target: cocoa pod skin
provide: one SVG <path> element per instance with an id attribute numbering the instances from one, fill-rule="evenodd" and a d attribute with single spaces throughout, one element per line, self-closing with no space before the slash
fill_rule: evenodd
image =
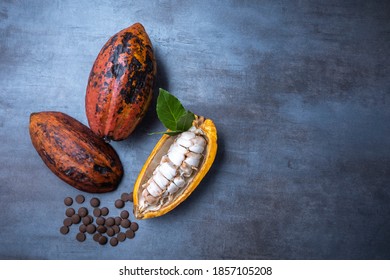
<path id="1" fill-rule="evenodd" d="M 151 42 L 143 26 L 139 23 L 136 23 L 131 26 L 115 34 L 108 40 L 99 53 L 95 61 L 91 70 L 86 91 L 85 104 L 87 117 L 89 126 L 94 133 L 108 141 L 112 140 L 117 141 L 126 139 L 133 131 L 142 119 L 147 111 L 151 102 L 153 93 L 153 87 L 156 74 L 156 62 Z"/>
<path id="2" fill-rule="evenodd" d="M 115 190 L 119 184 L 123 176 L 123 167 L 119 157 L 113 148 L 102 139 L 95 134 L 86 126 L 70 116 L 60 112 L 46 111 L 47 112 L 31 113 L 30 120 L 29 130 L 32 143 L 37 152 L 49 169 L 61 179 L 78 190 L 91 193 L 103 193 Z"/>

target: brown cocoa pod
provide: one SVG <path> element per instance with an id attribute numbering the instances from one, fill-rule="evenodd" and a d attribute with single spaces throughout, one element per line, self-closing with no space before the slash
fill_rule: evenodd
<path id="1" fill-rule="evenodd" d="M 87 86 L 85 103 L 88 122 L 89 126 L 93 132 L 107 141 L 112 140 L 118 141 L 127 138 L 133 131 L 144 116 L 148 109 L 152 99 L 154 81 L 156 73 L 156 63 L 151 42 L 143 26 L 139 22 L 117 33 L 110 38 L 103 47 L 97 57 L 91 70 Z"/>
<path id="2" fill-rule="evenodd" d="M 123 175 L 123 167 L 119 157 L 113 148 L 102 139 L 95 134 L 86 126 L 72 117 L 60 112 L 48 112 L 31 113 L 29 127 L 31 140 L 34 147 L 48 168 L 61 179 L 70 185 L 82 191 L 93 193 L 102 193 L 115 190 L 120 182 Z"/>

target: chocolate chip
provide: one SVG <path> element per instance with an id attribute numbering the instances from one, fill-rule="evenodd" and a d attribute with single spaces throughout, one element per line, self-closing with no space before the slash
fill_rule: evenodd
<path id="1" fill-rule="evenodd" d="M 67 208 L 65 212 L 65 214 L 67 217 L 71 217 L 75 214 L 75 210 L 72 208 Z"/>
<path id="2" fill-rule="evenodd" d="M 121 197 L 121 201 L 122 200 L 125 202 L 133 202 L 133 192 L 129 192 L 131 193 L 122 193 Z"/>
<path id="3" fill-rule="evenodd" d="M 118 239 L 116 237 L 112 237 L 110 240 L 110 245 L 113 246 L 113 247 L 118 245 Z"/>
<path id="4" fill-rule="evenodd" d="M 93 221 L 93 217 L 89 215 L 88 215 L 82 218 L 82 220 L 83 224 L 87 225 L 92 223 Z"/>
<path id="5" fill-rule="evenodd" d="M 127 210 L 123 210 L 122 212 L 121 210 L 120 216 L 121 218 L 126 219 L 129 217 L 129 212 Z"/>
<path id="6" fill-rule="evenodd" d="M 115 233 L 116 234 L 120 232 L 120 227 L 117 225 L 115 225 L 111 227 L 114 231 Z"/>
<path id="7" fill-rule="evenodd" d="M 105 224 L 105 225 L 110 227 L 114 225 L 115 223 L 115 219 L 111 217 L 110 217 L 106 219 Z"/>
<path id="8" fill-rule="evenodd" d="M 110 210 L 106 207 L 102 207 L 104 208 L 101 208 L 101 215 L 106 216 L 108 215 L 109 211 Z"/>
<path id="9" fill-rule="evenodd" d="M 125 202 L 128 201 L 129 197 L 129 194 L 127 193 L 122 193 L 121 196 L 121 200 Z"/>
<path id="10" fill-rule="evenodd" d="M 103 217 L 98 217 L 96 220 L 96 224 L 99 225 L 104 225 L 105 223 L 105 218 Z"/>
<path id="11" fill-rule="evenodd" d="M 115 217 L 115 225 L 118 225 L 119 226 L 122 220 L 122 218 L 120 217 Z"/>
<path id="12" fill-rule="evenodd" d="M 80 207 L 78 210 L 78 215 L 79 213 L 80 217 L 84 217 L 88 215 L 88 209 L 85 207 Z"/>
<path id="13" fill-rule="evenodd" d="M 60 229 L 60 232 L 65 235 L 66 234 L 69 232 L 69 227 L 64 225 L 64 227 L 63 225 Z"/>
<path id="14" fill-rule="evenodd" d="M 100 217 L 101 215 L 101 210 L 99 208 L 95 208 L 93 211 L 93 215 L 96 217 Z"/>
<path id="15" fill-rule="evenodd" d="M 139 225 L 135 222 L 132 222 L 130 226 L 130 229 L 134 231 L 135 232 L 139 229 Z"/>
<path id="16" fill-rule="evenodd" d="M 121 232 L 120 231 L 117 235 L 117 237 L 118 241 L 123 242 L 126 238 L 126 237 L 125 233 Z"/>
<path id="17" fill-rule="evenodd" d="M 99 207 L 100 205 L 100 200 L 98 198 L 94 197 L 95 198 L 91 198 L 90 203 L 91 206 L 94 207 Z"/>
<path id="18" fill-rule="evenodd" d="M 86 237 L 86 235 L 84 233 L 80 232 L 78 234 L 77 232 L 76 239 L 80 242 L 81 242 L 85 241 Z"/>
<path id="19" fill-rule="evenodd" d="M 130 229 L 125 232 L 127 238 L 131 239 L 134 238 L 135 234 L 133 230 Z"/>
<path id="20" fill-rule="evenodd" d="M 97 242 L 99 241 L 99 239 L 102 235 L 99 233 L 95 233 L 93 236 L 93 240 Z"/>
<path id="21" fill-rule="evenodd" d="M 98 241 L 100 245 L 105 245 L 106 244 L 108 240 L 106 236 L 100 236 Z"/>
<path id="22" fill-rule="evenodd" d="M 64 219 L 63 224 L 63 225 L 68 227 L 72 225 L 73 223 L 71 218 L 69 217 L 68 217 Z"/>
<path id="23" fill-rule="evenodd" d="M 83 233 L 85 233 L 87 230 L 87 226 L 85 224 L 81 224 L 79 227 L 79 231 Z"/>
<path id="24" fill-rule="evenodd" d="M 130 227 L 131 223 L 128 219 L 123 219 L 121 222 L 121 226 L 124 228 L 126 228 Z"/>
<path id="25" fill-rule="evenodd" d="M 80 194 L 81 195 L 77 195 L 76 198 L 75 197 L 77 203 L 81 204 L 85 201 L 85 197 L 84 196 Z"/>
<path id="26" fill-rule="evenodd" d="M 124 201 L 120 199 L 117 199 L 115 202 L 115 207 L 118 208 L 123 208 L 124 206 Z"/>
<path id="27" fill-rule="evenodd" d="M 77 224 L 81 221 L 81 217 L 77 214 L 74 214 L 71 218 L 71 219 L 73 223 L 73 224 Z"/>
<path id="28" fill-rule="evenodd" d="M 64 200 L 64 204 L 67 206 L 71 206 L 73 203 L 73 199 L 70 197 L 66 197 Z"/>
<path id="29" fill-rule="evenodd" d="M 107 229 L 105 226 L 101 225 L 100 225 L 97 227 L 97 231 L 100 233 L 106 233 Z"/>
<path id="30" fill-rule="evenodd" d="M 110 228 L 107 228 L 106 234 L 111 237 L 112 236 L 116 235 L 115 234 L 115 232 L 113 228 L 112 227 L 108 227 Z"/>
<path id="31" fill-rule="evenodd" d="M 88 224 L 86 227 L 86 231 L 90 234 L 92 234 L 96 232 L 96 226 L 93 224 Z"/>

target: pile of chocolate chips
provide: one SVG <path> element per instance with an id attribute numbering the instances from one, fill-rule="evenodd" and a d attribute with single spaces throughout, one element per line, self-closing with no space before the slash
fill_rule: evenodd
<path id="1" fill-rule="evenodd" d="M 131 222 L 129 218 L 129 212 L 126 210 L 122 210 L 119 216 L 113 217 L 108 217 L 109 209 L 106 207 L 100 207 L 100 201 L 98 198 L 94 197 L 90 199 L 90 205 L 93 209 L 91 214 L 91 209 L 81 205 L 85 202 L 85 197 L 80 194 L 75 197 L 76 202 L 81 206 L 77 210 L 71 206 L 73 205 L 73 198 L 67 196 L 64 200 L 64 204 L 68 207 L 65 212 L 66 217 L 63 222 L 63 226 L 60 227 L 60 232 L 65 235 L 69 233 L 71 226 L 80 224 L 78 233 L 76 235 L 76 240 L 82 242 L 86 240 L 88 234 L 93 236 L 93 240 L 102 245 L 106 244 L 109 242 L 111 246 L 117 246 L 119 242 L 123 242 L 127 239 L 133 239 L 138 228 L 138 224 L 135 222 Z M 120 199 L 115 200 L 115 208 L 122 209 L 127 201 L 132 202 L 133 193 L 123 193 Z"/>

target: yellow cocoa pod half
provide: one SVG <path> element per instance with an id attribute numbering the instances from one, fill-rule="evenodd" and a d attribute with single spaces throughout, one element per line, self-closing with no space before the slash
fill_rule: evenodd
<path id="1" fill-rule="evenodd" d="M 174 136 L 164 134 L 158 142 L 149 156 L 140 173 L 135 183 L 133 191 L 133 196 L 134 214 L 137 219 L 144 219 L 156 217 L 163 215 L 172 210 L 185 200 L 196 188 L 209 170 L 213 163 L 217 152 L 217 130 L 212 120 L 196 116 L 191 128 L 187 131 Z"/>

